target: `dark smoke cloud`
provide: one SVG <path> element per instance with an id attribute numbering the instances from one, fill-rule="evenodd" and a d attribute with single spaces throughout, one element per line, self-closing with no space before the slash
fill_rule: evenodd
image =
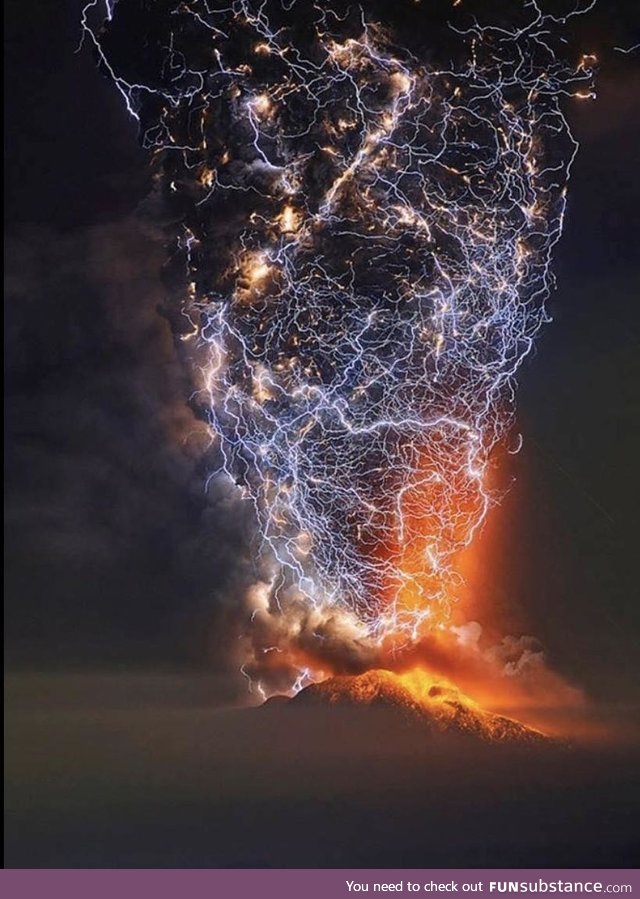
<path id="1" fill-rule="evenodd" d="M 8 580 L 7 613 L 9 661 L 17 662 L 96 663 L 113 657 L 142 661 L 149 657 L 219 657 L 220 622 L 254 576 L 249 544 L 250 520 L 222 483 L 203 487 L 212 459 L 206 436 L 186 404 L 187 389 L 168 323 L 159 312 L 163 297 L 159 276 L 164 252 L 157 237 L 139 218 L 62 233 L 45 228 L 25 227 L 7 240 L 6 322 Z"/>
<path id="2" fill-rule="evenodd" d="M 238 663 L 250 681 L 250 691 L 260 695 L 290 691 L 292 683 L 298 679 L 298 687 L 309 683 L 309 671 L 313 671 L 316 677 L 320 674 L 359 674 L 369 669 L 383 666 L 381 651 L 367 635 L 364 627 L 350 611 L 338 608 L 313 608 L 302 597 L 282 595 L 275 601 L 270 581 L 260 581 L 250 587 L 246 594 L 246 605 L 250 611 L 245 612 L 241 640 L 238 646 Z M 278 603 L 283 603 L 286 608 L 286 616 L 282 614 Z"/>
<path id="3" fill-rule="evenodd" d="M 13 233 L 7 241 L 6 338 L 8 493 L 6 507 L 8 542 L 7 645 L 10 663 L 60 665 L 192 660 L 229 669 L 237 679 L 239 666 L 249 655 L 264 687 L 272 691 L 289 687 L 297 661 L 339 673 L 357 673 L 384 663 L 355 620 L 338 610 L 322 613 L 295 602 L 286 621 L 276 615 L 267 582 L 271 573 L 255 552 L 253 512 L 225 479 L 205 483 L 216 460 L 204 427 L 188 406 L 189 385 L 165 308 L 161 207 L 152 193 L 143 205 L 144 217 L 64 232 L 32 225 Z M 262 590 L 268 598 L 261 613 L 249 622 L 256 597 Z"/>

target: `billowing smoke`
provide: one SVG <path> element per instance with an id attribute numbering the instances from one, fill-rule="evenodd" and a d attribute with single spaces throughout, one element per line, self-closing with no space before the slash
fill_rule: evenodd
<path id="1" fill-rule="evenodd" d="M 434 4 L 428 13 L 375 3 L 234 0 L 226 6 L 199 0 L 123 0 L 107 7 L 107 24 L 97 32 L 85 11 L 85 33 L 136 118 L 157 173 L 156 192 L 171 244 L 166 276 L 172 301 L 172 319 L 193 384 L 192 401 L 218 448 L 221 467 L 210 476 L 228 478 L 255 511 L 259 582 L 249 595 L 248 677 L 265 667 L 276 681 L 323 668 L 354 671 L 371 664 L 385 636 L 404 632 L 409 640 L 444 624 L 457 587 L 456 556 L 474 537 L 491 503 L 486 474 L 490 454 L 508 430 L 513 414 L 514 376 L 546 319 L 545 302 L 552 287 L 550 255 L 561 232 L 567 182 L 575 148 L 560 105 L 565 96 L 590 97 L 591 57 L 568 60 L 563 31 L 577 9 L 568 3 L 565 16 L 544 14 L 535 2 L 482 5 L 487 25 L 473 16 L 476 4 Z M 281 670 L 272 658 L 286 656 Z"/>

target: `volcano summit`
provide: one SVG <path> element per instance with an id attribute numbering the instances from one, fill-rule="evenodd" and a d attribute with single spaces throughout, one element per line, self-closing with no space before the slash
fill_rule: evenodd
<path id="1" fill-rule="evenodd" d="M 494 744 L 542 744 L 549 739 L 541 732 L 511 719 L 485 710 L 445 679 L 435 677 L 421 669 L 416 669 L 400 674 L 386 670 L 372 670 L 356 676 L 344 675 L 334 676 L 322 682 L 309 685 L 287 703 L 287 707 L 351 707 L 389 712 L 407 725 L 432 735 L 450 735 L 467 737 Z"/>

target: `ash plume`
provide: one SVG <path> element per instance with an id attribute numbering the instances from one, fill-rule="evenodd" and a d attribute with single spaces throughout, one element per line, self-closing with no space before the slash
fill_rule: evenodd
<path id="1" fill-rule="evenodd" d="M 416 20 L 382 2 L 358 5 L 242 0 L 219 6 L 196 0 L 126 0 L 106 5 L 107 22 L 100 30 L 89 24 L 98 0 L 84 10 L 85 35 L 140 125 L 141 142 L 149 151 L 156 175 L 156 197 L 170 240 L 165 274 L 174 331 L 193 384 L 191 404 L 206 424 L 221 461 L 210 477 L 228 480 L 239 499 L 253 505 L 260 584 L 248 593 L 250 677 L 278 669 L 268 658 L 285 655 L 283 681 L 297 670 L 296 685 L 316 669 L 361 670 L 371 664 L 387 636 L 401 633 L 410 641 L 446 625 L 459 582 L 455 558 L 480 529 L 492 499 L 486 478 L 489 456 L 508 431 L 514 412 L 514 377 L 547 316 L 545 303 L 553 286 L 550 257 L 561 232 L 569 174 L 576 148 L 562 110 L 563 97 L 590 98 L 593 57 L 571 57 L 564 44 L 567 22 L 590 4 L 553 15 L 531 0 L 504 11 L 499 3 L 461 9 L 443 3 L 423 15 L 424 32 L 416 36 Z"/>

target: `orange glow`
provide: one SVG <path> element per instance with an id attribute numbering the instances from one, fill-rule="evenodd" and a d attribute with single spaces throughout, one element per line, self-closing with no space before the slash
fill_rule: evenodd
<path id="1" fill-rule="evenodd" d="M 212 188 L 215 182 L 216 178 L 216 173 L 212 168 L 204 167 L 200 175 L 199 180 L 201 185 L 207 188 Z"/>
<path id="2" fill-rule="evenodd" d="M 294 233 L 299 229 L 301 221 L 301 215 L 292 205 L 286 205 L 278 218 L 278 222 L 281 232 L 286 233 Z"/>
<path id="3" fill-rule="evenodd" d="M 467 515 L 478 512 L 482 496 L 469 488 L 468 480 L 460 474 L 459 525 L 443 532 L 443 522 L 451 521 L 453 516 L 444 514 L 444 489 L 425 461 L 420 482 L 402 495 L 403 531 L 393 545 L 384 548 L 385 555 L 403 575 L 401 580 L 388 582 L 388 598 L 400 623 L 410 617 L 417 621 L 410 641 L 398 631 L 384 639 L 383 652 L 393 669 L 401 671 L 400 679 L 418 701 L 429 697 L 431 688 L 440 685 L 451 691 L 463 691 L 464 701 L 479 711 L 512 715 L 536 727 L 548 727 L 549 710 L 555 710 L 556 720 L 550 729 L 558 732 L 559 711 L 580 708 L 582 695 L 547 668 L 541 655 L 531 659 L 528 669 L 517 674 L 509 669 L 510 659 L 526 658 L 527 651 L 516 637 L 504 637 L 504 608 L 500 608 L 491 574 L 500 565 L 501 521 L 495 509 L 491 510 L 472 540 L 449 559 L 445 570 L 438 553 L 441 546 L 460 540 Z M 495 468 L 487 467 L 483 490 L 490 493 L 497 485 Z M 489 629 L 470 623 L 479 620 L 490 623 Z M 441 505 L 443 514 L 437 514 Z"/>
<path id="4" fill-rule="evenodd" d="M 499 479 L 495 465 L 486 467 L 482 493 L 463 467 L 450 477 L 459 488 L 458 517 L 444 503 L 451 500 L 437 471 L 425 458 L 417 484 L 402 491 L 398 507 L 402 524 L 390 546 L 376 547 L 367 542 L 367 533 L 358 533 L 362 549 L 390 562 L 385 595 L 387 614 L 383 639 L 369 644 L 361 674 L 345 675 L 340 656 L 328 660 L 322 642 L 298 641 L 294 632 L 260 663 L 274 672 L 292 667 L 318 686 L 327 683 L 327 689 L 334 690 L 338 681 L 345 696 L 366 704 L 370 694 L 383 689 L 389 702 L 407 705 L 407 694 L 438 729 L 465 730 L 467 721 L 476 734 L 494 742 L 519 724 L 559 736 L 576 732 L 576 722 L 583 720 L 584 696 L 547 666 L 540 645 L 522 633 L 508 602 L 496 588 L 502 558 L 500 554 L 508 519 L 493 507 L 471 541 L 446 560 L 441 548 L 463 541 L 470 515 L 481 514 L 485 493 L 499 490 L 509 476 L 507 459 Z M 343 631 L 344 623 L 335 629 L 343 639 L 367 646 L 367 631 Z M 299 547 L 302 555 L 308 550 L 308 534 Z"/>
<path id="5" fill-rule="evenodd" d="M 441 720 L 444 725 L 448 726 L 453 718 L 464 722 L 465 717 L 469 718 L 469 730 L 476 731 L 479 727 L 487 739 L 500 741 L 511 731 L 511 727 L 521 727 L 515 720 L 504 716 L 499 716 L 485 708 L 445 678 L 433 676 L 423 668 L 413 668 L 397 677 L 400 682 L 411 694 L 418 703 L 426 708 L 431 715 Z M 531 736 L 543 736 L 540 731 L 531 729 Z"/>
<path id="6" fill-rule="evenodd" d="M 462 465 L 458 472 L 441 473 L 437 467 L 429 462 L 425 455 L 420 476 L 415 485 L 404 489 L 398 499 L 398 516 L 401 523 L 391 544 L 376 550 L 400 575 L 390 575 L 386 591 L 386 601 L 394 607 L 398 619 L 415 618 L 418 623 L 414 637 L 440 630 L 451 623 L 454 608 L 460 612 L 473 592 L 473 578 L 487 560 L 479 560 L 476 539 L 469 540 L 469 521 L 482 518 L 487 484 L 483 483 L 481 492 L 478 482 L 470 479 L 468 472 Z M 459 498 L 454 509 L 449 508 L 452 484 Z M 451 549 L 456 546 L 461 547 L 451 555 Z"/>
<path id="7" fill-rule="evenodd" d="M 261 118 L 266 118 L 273 112 L 273 105 L 270 98 L 267 94 L 260 94 L 251 99 L 251 106 L 255 113 Z"/>
<path id="8" fill-rule="evenodd" d="M 436 677 L 424 668 L 416 667 L 398 675 L 399 681 L 410 691 L 417 701 L 422 702 L 426 702 L 429 697 L 441 696 L 445 690 L 454 691 L 458 692 L 456 687 L 448 680 L 442 677 Z M 475 702 L 468 697 L 464 699 L 471 704 L 478 706 Z"/>
<path id="9" fill-rule="evenodd" d="M 249 252 L 241 259 L 237 272 L 235 296 L 236 300 L 241 303 L 251 303 L 257 300 L 264 292 L 275 273 L 275 268 L 266 255 L 261 252 Z"/>

